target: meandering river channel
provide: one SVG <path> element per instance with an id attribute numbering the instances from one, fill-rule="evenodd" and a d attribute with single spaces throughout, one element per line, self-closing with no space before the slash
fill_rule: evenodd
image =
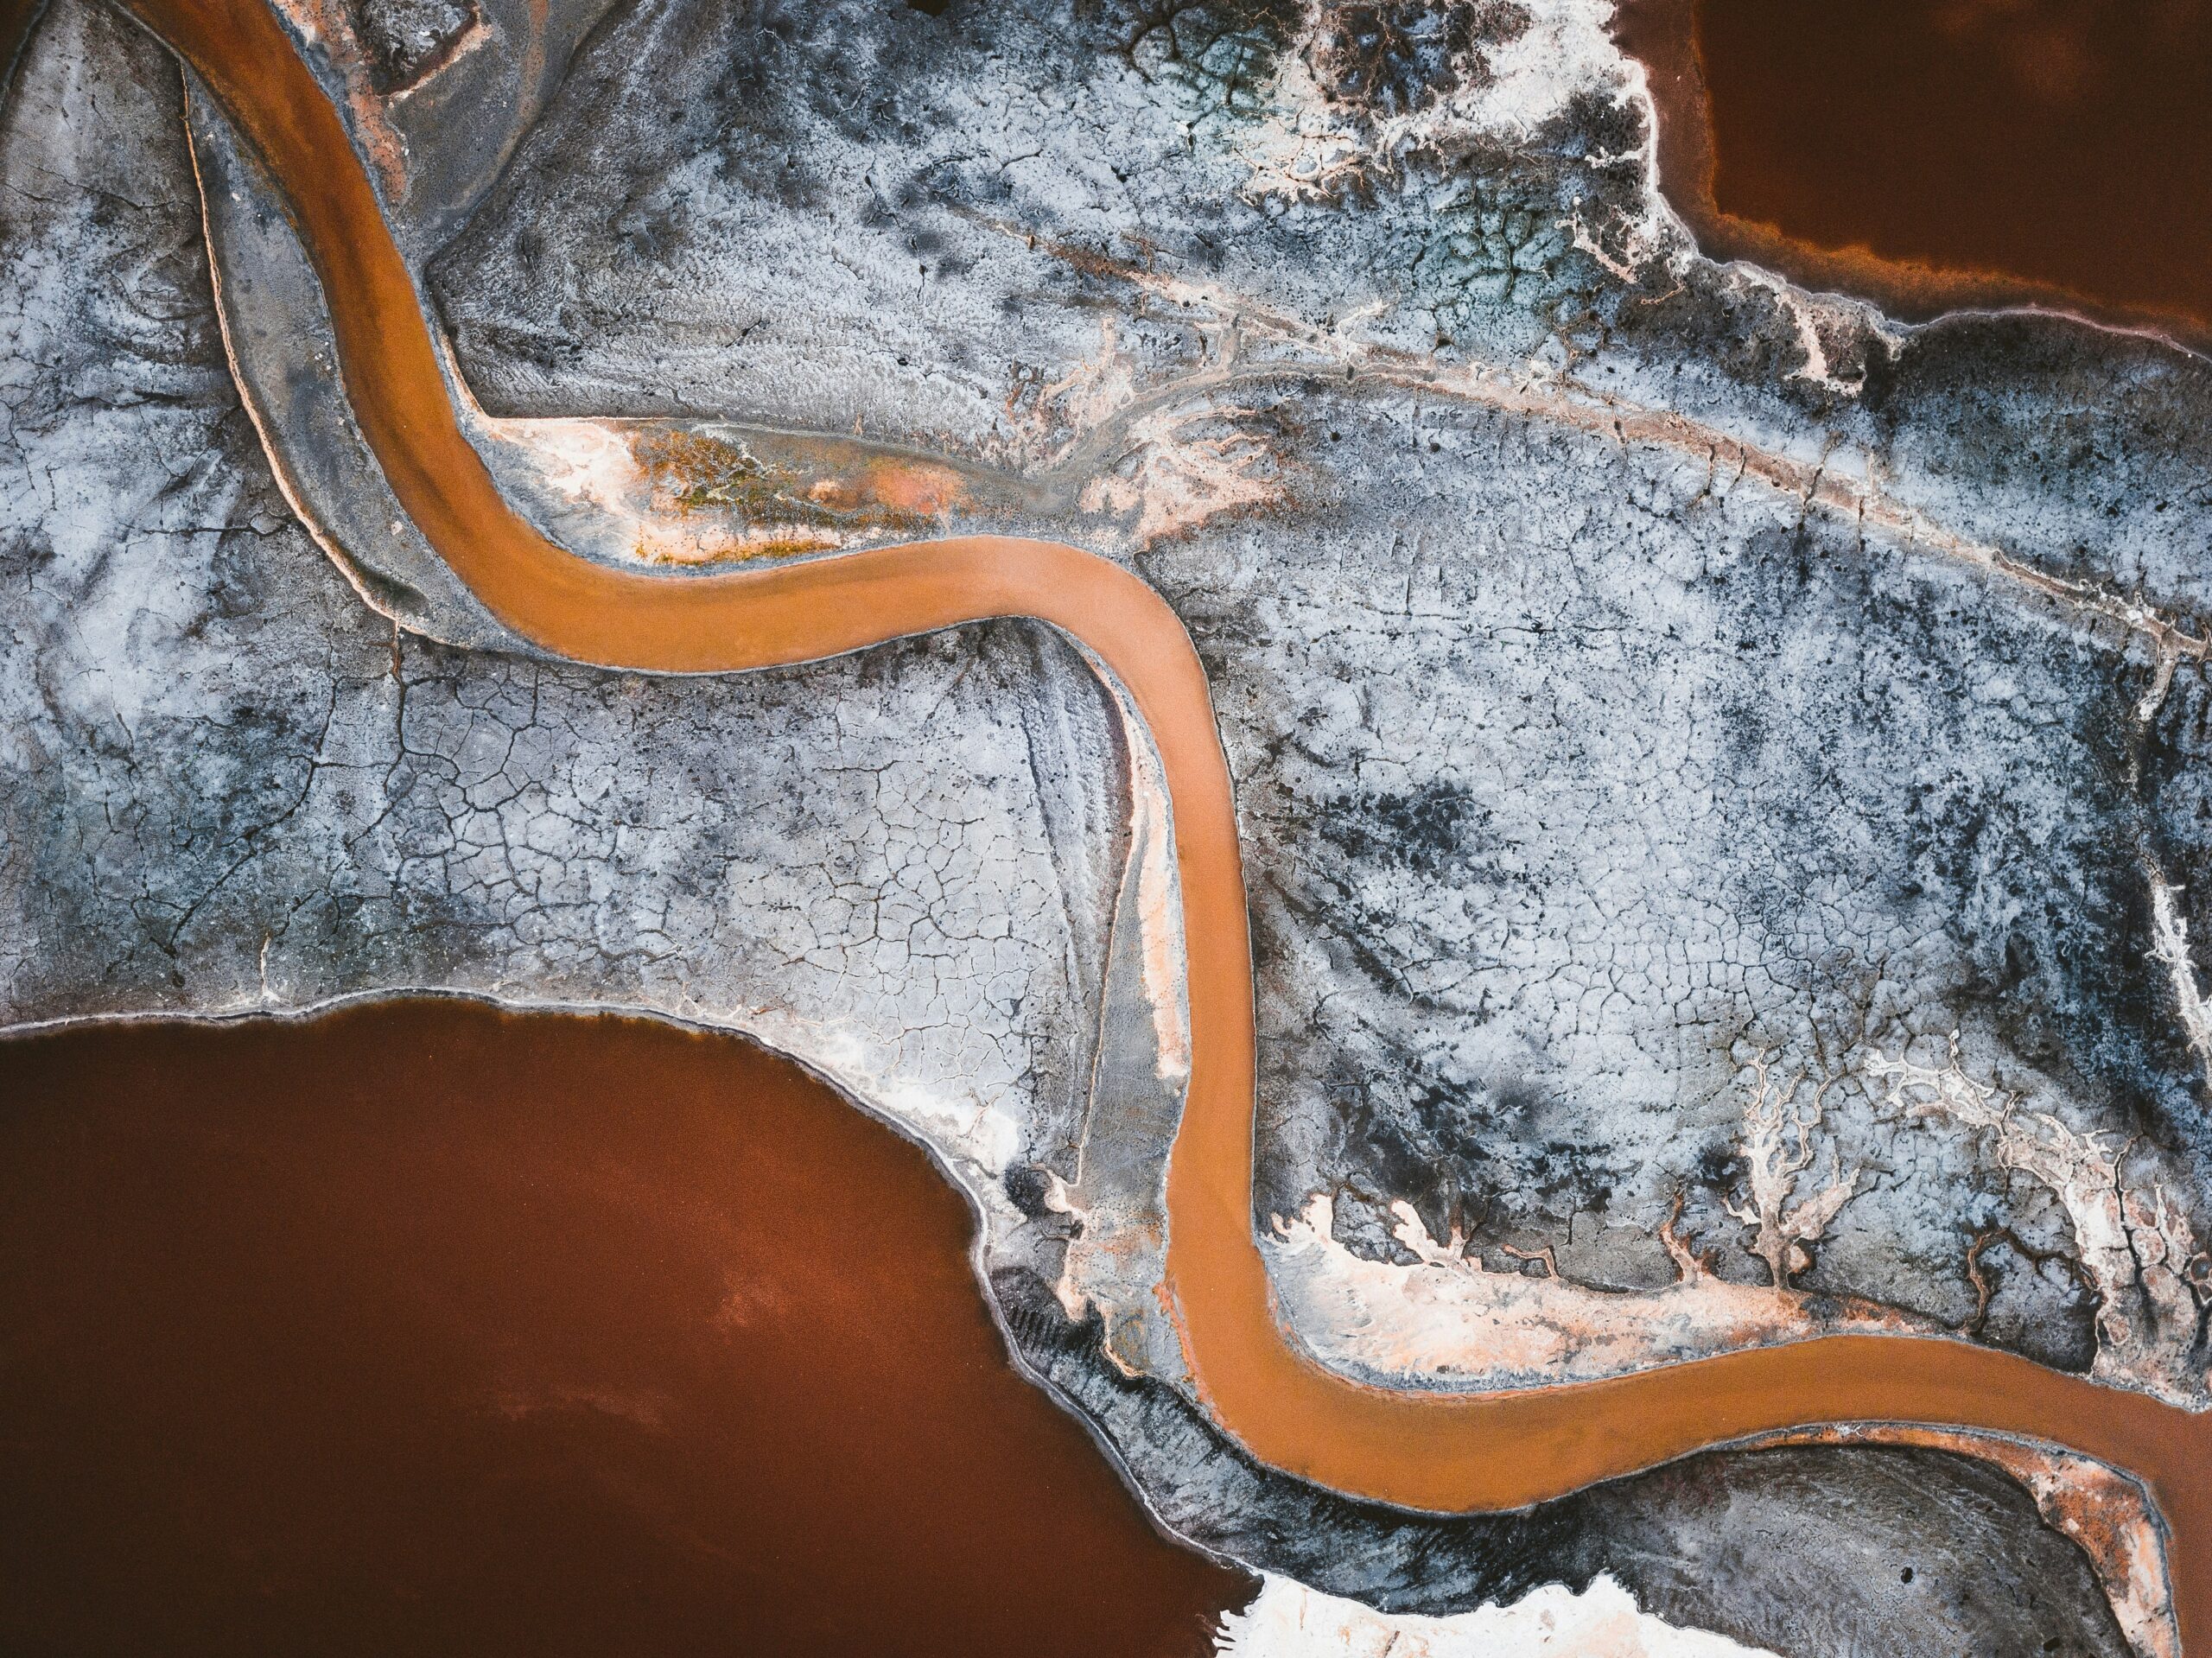
<path id="1" fill-rule="evenodd" d="M 1252 1223 L 1255 1043 L 1252 965 L 1234 801 L 1202 667 L 1176 614 L 1136 576 L 1103 559 L 1055 543 L 975 537 L 880 549 L 777 568 L 690 578 L 624 572 L 588 562 L 552 544 L 512 510 L 459 427 L 419 298 L 343 125 L 264 0 L 130 0 L 131 10 L 194 67 L 280 183 L 332 307 L 344 380 L 361 427 L 401 502 L 431 543 L 497 617 L 546 648 L 586 662 L 645 671 L 718 673 L 793 664 L 988 617 L 1030 617 L 1059 627 L 1090 648 L 1126 689 L 1156 744 L 1170 790 L 1187 943 L 1192 1074 L 1170 1166 L 1168 1273 L 1192 1375 L 1217 1420 L 1260 1459 L 1337 1490 L 1416 1509 L 1510 1510 L 1710 1446 L 1771 1430 L 1839 1422 L 1906 1422 L 2024 1436 L 2074 1448 L 2135 1473 L 2149 1484 L 2166 1521 L 2177 1614 L 2188 1651 L 2212 1653 L 2212 1420 L 1985 1348 L 1936 1337 L 1835 1337 L 1688 1363 L 1604 1382 L 1474 1394 L 1405 1394 L 1360 1385 L 1320 1368 L 1298 1349 L 1277 1318 Z"/>

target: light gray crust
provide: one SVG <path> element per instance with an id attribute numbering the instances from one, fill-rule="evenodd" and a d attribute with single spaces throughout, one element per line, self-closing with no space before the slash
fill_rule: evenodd
<path id="1" fill-rule="evenodd" d="M 1499 1244 L 1554 1248 L 1569 1278 L 1629 1288 L 1674 1281 L 1658 1227 L 1681 1194 L 1684 1236 L 1746 1283 L 1767 1280 L 1722 1204 L 1737 1200 L 1747 1056 L 1764 1047 L 1812 1064 L 1817 1041 L 1840 1070 L 1870 1041 L 1940 1045 L 1955 1028 L 2073 1121 L 2196 1147 L 2201 1085 L 2151 955 L 2139 846 L 2147 810 L 2126 764 L 2146 669 L 2126 650 L 1938 556 L 1873 549 L 1785 502 L 1711 499 L 1701 465 L 1446 403 L 1306 401 L 1352 455 L 1395 455 L 1398 476 L 1359 506 L 1284 537 L 1263 527 L 1161 546 L 1141 566 L 1190 621 L 1213 672 L 1245 825 L 1262 996 L 1262 1215 L 1294 1212 L 1313 1191 L 1342 1191 L 1352 1214 L 1410 1199 L 1439 1239 L 1459 1224 L 1506 1271 Z M 1975 1310 L 1962 1255 L 1976 1229 L 2004 1227 L 2062 1253 L 2069 1246 L 2046 1190 L 2013 1179 L 1963 1137 L 1903 1119 L 1879 1090 L 1851 1084 L 1831 1096 L 1823 1128 L 1841 1166 L 1868 1172 L 1800 1282 L 1962 1325 Z M 2089 1305 L 2076 1278 L 2007 1270 L 2008 1293 L 2044 1286 L 2031 1346 L 2040 1358 L 2086 1364 Z M 2162 718 L 2196 729 L 2203 684 L 2184 671 Z"/>

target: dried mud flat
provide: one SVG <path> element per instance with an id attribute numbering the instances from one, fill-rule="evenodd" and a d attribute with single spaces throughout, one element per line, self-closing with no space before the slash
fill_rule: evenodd
<path id="1" fill-rule="evenodd" d="M 1649 194 L 1635 74 L 1575 8 L 1195 9 L 1162 17 L 724 15 L 709 7 L 568 17 L 533 44 L 497 17 L 405 93 L 379 92 L 339 16 L 293 18 L 322 84 L 294 102 L 341 112 L 391 217 L 397 276 L 371 272 L 410 313 L 450 331 L 464 382 L 425 349 L 410 417 L 436 415 L 480 471 L 483 513 L 439 524 L 453 467 L 411 477 L 356 383 L 331 403 L 327 317 L 251 147 L 87 7 L 36 50 L 11 116 L 10 165 L 72 178 L 112 163 L 92 149 L 88 99 L 139 86 L 145 175 L 188 120 L 216 282 L 184 187 L 92 210 L 40 196 L 45 245 L 94 279 L 16 258 L 27 316 L 16 1017 L 307 1003 L 410 982 L 668 1010 L 758 1032 L 908 1125 L 944 1153 L 982 1205 L 984 1264 L 1020 1349 L 1116 1444 L 1156 1510 L 1180 1532 L 1384 1617 L 1459 1615 L 1609 1570 L 1651 1612 L 1778 1651 L 1878 1631 L 1902 1650 L 2171 1644 L 2141 1510 L 2088 1475 L 1938 1447 L 1726 1452 L 1497 1521 L 1431 1520 L 1321 1495 L 1244 1459 L 1184 1255 L 1296 1383 L 1394 1420 L 1513 1409 L 1480 1339 L 1408 1363 L 1364 1347 L 1332 1279 L 1286 1302 L 1292 1341 L 1363 1385 L 1287 1357 L 1254 1238 L 1330 1197 L 1325 1271 L 1425 1305 L 1440 1284 L 1576 1339 L 1641 1293 L 1682 1313 L 1596 1394 L 1732 1369 L 1786 1379 L 1816 1350 L 1774 1344 L 1865 1327 L 1965 1338 L 1837 1337 L 2180 1423 L 2202 1401 L 2199 1162 L 2193 1150 L 2208 1022 L 2190 953 L 2201 632 L 2192 624 L 2190 359 L 2034 318 L 1908 329 L 1701 261 Z M 916 562 L 851 503 L 1099 549 L 1187 626 L 1214 685 L 1162 719 L 1142 632 L 1103 641 L 1135 706 L 1048 638 L 1001 624 L 762 682 L 648 682 L 544 662 L 482 528 L 509 499 L 555 512 L 574 592 L 639 594 L 706 627 L 638 666 L 787 660 L 997 608 L 1062 619 L 1079 638 L 1119 625 L 1056 575 L 1017 607 L 1003 542 L 976 541 L 903 626 L 840 597 L 839 581 Z M 632 558 L 638 512 L 832 515 L 841 547 L 823 563 L 703 577 L 648 574 Z M 1883 1515 L 1882 1550 L 1963 1559 L 1957 1540 L 1983 1503 L 1995 1548 L 1935 1589 L 1732 1550 L 1732 1510 L 1764 1483 L 1808 1540 Z M 573 459 L 593 423 L 634 458 L 694 430 L 734 455 L 671 499 L 610 494 Z M 1219 1071 L 1244 905 L 1220 909 L 1243 830 L 1257 962 L 1257 1214 L 1250 1083 Z M 170 454 L 219 458 L 100 500 L 103 427 L 164 422 Z M 311 561 L 271 569 L 248 542 L 305 549 L 259 463 L 353 583 L 414 634 L 344 621 Z M 431 102 L 440 76 L 512 87 L 503 153 L 444 142 Z M 1560 1483 L 1861 1401 L 1781 1399 Z M 746 631 L 716 592 L 792 594 L 809 647 Z M 619 661 L 621 605 L 573 604 L 562 654 Z M 1111 137 L 1057 116 L 1069 81 L 1116 112 Z M 1463 1500 L 1544 1494 L 1478 1456 Z M 1229 773 L 1192 810 L 1195 727 Z M 1876 1503 L 1895 1458 L 1921 1458 L 1909 1504 Z M 953 476 L 923 499 L 837 475 Z M 777 299 L 818 243 L 822 276 L 796 306 Z M 790 449 L 792 431 L 839 432 L 842 456 Z"/>

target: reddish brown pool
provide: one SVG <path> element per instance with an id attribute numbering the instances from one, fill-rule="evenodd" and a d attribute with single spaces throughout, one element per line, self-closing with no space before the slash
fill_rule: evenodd
<path id="1" fill-rule="evenodd" d="M 106 1026 L 0 1045 L 0 1648 L 9 1653 L 1039 1654 L 1199 1655 L 1213 1617 L 1254 1587 L 1158 1534 L 1082 1428 L 1014 1371 L 969 1267 L 969 1211 L 921 1152 L 792 1067 L 745 1044 L 638 1021 L 508 1015 L 455 1001 L 363 1007 L 305 1023 Z"/>
<path id="2" fill-rule="evenodd" d="M 1913 316 L 1961 303 L 2043 301 L 2129 320 L 2178 319 L 2177 331 L 2202 338 L 2212 322 L 2212 4 L 2204 0 L 1628 0 L 1620 15 L 1622 41 L 1649 66 L 1661 105 L 1662 186 L 1713 253 L 1757 258 L 1809 283 L 1861 291 Z"/>

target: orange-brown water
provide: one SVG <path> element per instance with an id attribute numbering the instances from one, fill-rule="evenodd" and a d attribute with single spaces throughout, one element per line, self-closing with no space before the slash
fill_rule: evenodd
<path id="1" fill-rule="evenodd" d="M 2212 332 L 2212 6 L 2204 0 L 1624 0 L 1616 20 L 1621 43 L 1646 63 L 1659 109 L 1661 184 L 1712 256 L 1754 259 L 1809 285 L 1858 292 L 1912 320 L 1963 305 L 2037 304 L 2153 327 L 2201 345 Z"/>
<path id="2" fill-rule="evenodd" d="M 0 1649 L 10 1653 L 919 1654 L 1198 1658 L 1217 1615 L 1257 1587 L 1160 1535 L 1077 1423 L 1013 1370 L 969 1262 L 969 1210 L 924 1153 L 790 1064 L 746 1043 L 635 1020 L 502 1014 L 480 1005 L 435 1000 L 362 1007 L 302 1022 L 99 1026 L 0 1043 Z"/>
<path id="3" fill-rule="evenodd" d="M 874 549 L 803 565 L 707 577 L 663 577 L 598 568 L 550 543 L 511 510 L 458 427 L 418 298 L 343 128 L 262 0 L 131 0 L 134 10 L 196 67 L 283 187 L 332 306 L 344 379 L 366 435 L 404 506 L 440 552 L 495 613 L 529 638 L 585 661 L 667 671 L 739 670 L 805 660 L 970 619 L 1017 614 L 1052 622 L 1090 646 L 1128 689 L 1158 747 L 1171 798 L 1188 949 L 1192 1070 L 1184 1121 L 1170 1158 L 1168 1276 L 1193 1379 L 1223 1426 L 1263 1460 L 1341 1490 L 1428 1510 L 1509 1509 L 1715 1444 L 1765 1431 L 1835 1421 L 1897 1420 L 2026 1434 L 2088 1452 L 2144 1477 L 2171 1525 L 2177 1614 L 2192 1651 L 2212 1652 L 2212 1421 L 1988 1350 L 1933 1338 L 1834 1337 L 1689 1363 L 1612 1382 L 1478 1395 L 1406 1395 L 1362 1386 L 1322 1369 L 1298 1350 L 1277 1319 L 1251 1218 L 1255 1053 L 1249 939 L 1232 794 L 1202 668 L 1177 617 L 1141 581 L 1107 562 L 1058 543 L 983 537 Z"/>

